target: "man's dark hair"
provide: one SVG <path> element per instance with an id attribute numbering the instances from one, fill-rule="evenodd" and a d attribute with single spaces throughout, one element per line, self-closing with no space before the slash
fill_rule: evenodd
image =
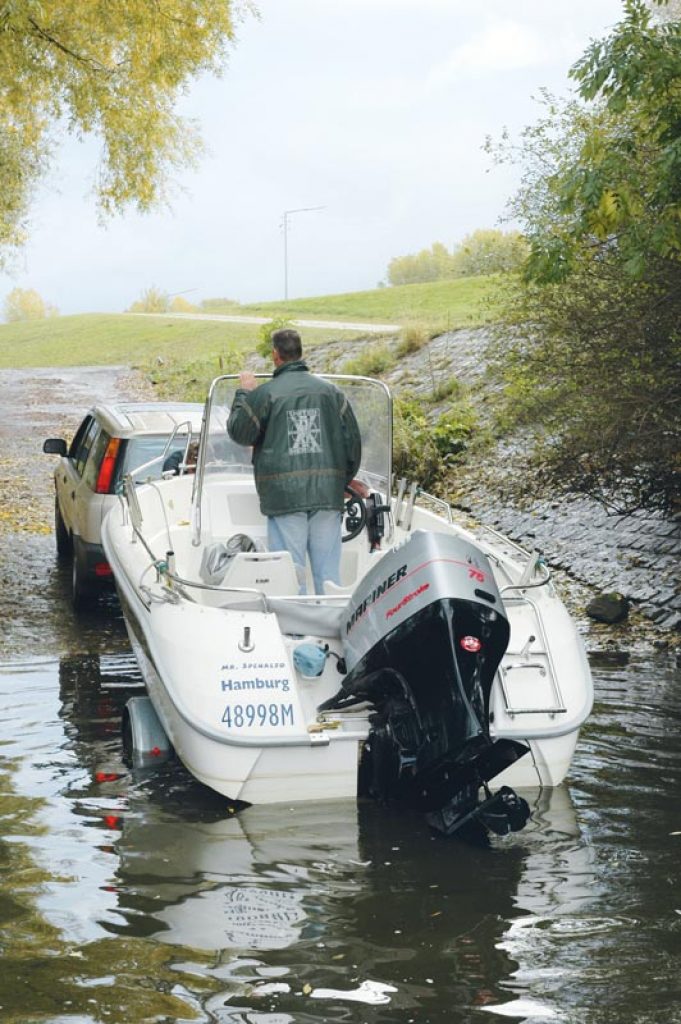
<path id="1" fill-rule="evenodd" d="M 272 345 L 276 350 L 280 357 L 285 362 L 292 361 L 300 359 L 302 355 L 302 345 L 300 335 L 296 330 L 288 328 L 283 328 L 273 332 L 271 336 Z"/>

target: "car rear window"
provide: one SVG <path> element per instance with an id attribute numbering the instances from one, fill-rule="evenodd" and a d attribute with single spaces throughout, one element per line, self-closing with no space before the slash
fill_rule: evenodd
<path id="1" fill-rule="evenodd" d="M 127 441 L 117 473 L 117 480 L 163 453 L 168 439 L 168 435 L 145 435 Z M 160 479 L 163 467 L 161 460 L 140 474 L 136 479 L 141 480 Z M 168 451 L 168 455 L 175 451 L 184 451 L 186 444 L 186 436 L 178 435 L 173 441 Z"/>

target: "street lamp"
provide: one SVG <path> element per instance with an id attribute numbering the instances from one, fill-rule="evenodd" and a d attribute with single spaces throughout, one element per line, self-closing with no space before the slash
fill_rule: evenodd
<path id="1" fill-rule="evenodd" d="M 285 295 L 285 300 L 288 300 L 288 220 L 293 215 L 302 212 L 310 212 L 325 209 L 324 205 L 306 208 L 299 208 L 283 211 L 283 218 L 284 248 L 284 273 Z"/>

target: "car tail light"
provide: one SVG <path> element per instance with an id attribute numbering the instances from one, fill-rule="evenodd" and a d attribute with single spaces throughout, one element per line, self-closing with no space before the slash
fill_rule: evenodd
<path id="1" fill-rule="evenodd" d="M 103 561 L 95 564 L 94 567 L 94 572 L 97 577 L 106 577 L 112 575 L 112 571 L 111 567 L 108 562 Z"/>
<path id="2" fill-rule="evenodd" d="M 479 638 L 468 635 L 460 638 L 460 645 L 463 650 L 469 653 L 478 653 L 482 647 L 482 643 Z"/>
<path id="3" fill-rule="evenodd" d="M 95 493 L 104 494 L 109 493 L 113 477 L 120 444 L 120 438 L 111 438 L 108 443 L 105 453 L 100 466 L 95 489 Z"/>

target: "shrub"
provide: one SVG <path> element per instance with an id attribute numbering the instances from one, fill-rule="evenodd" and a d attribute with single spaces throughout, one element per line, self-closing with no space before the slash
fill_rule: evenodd
<path id="1" fill-rule="evenodd" d="M 432 432 L 433 443 L 442 457 L 450 461 L 454 457 L 463 453 L 466 449 L 476 425 L 476 416 L 471 406 L 466 403 L 459 403 L 440 416 L 433 427 Z"/>
<path id="2" fill-rule="evenodd" d="M 197 307 L 180 295 L 176 295 L 172 300 L 169 307 L 171 312 L 184 313 L 188 313 L 197 312 L 198 307 Z"/>
<path id="3" fill-rule="evenodd" d="M 15 288 L 7 296 L 4 303 L 4 314 L 7 322 L 15 322 L 41 319 L 58 315 L 57 308 L 45 302 L 38 292 L 32 289 Z"/>
<path id="4" fill-rule="evenodd" d="M 433 374 L 432 381 L 432 394 L 431 399 L 434 403 L 439 402 L 449 397 L 460 397 L 462 392 L 461 384 L 455 376 L 450 376 L 441 381 L 436 382 Z"/>
<path id="5" fill-rule="evenodd" d="M 272 334 L 276 331 L 283 329 L 291 329 L 295 327 L 292 322 L 284 318 L 276 318 L 260 326 L 258 333 L 258 341 L 256 345 L 256 353 L 267 359 L 271 355 L 272 347 Z"/>
<path id="6" fill-rule="evenodd" d="M 445 480 L 446 474 L 452 463 L 458 461 L 468 447 L 477 425 L 476 414 L 467 399 L 463 399 L 439 416 L 434 424 L 430 424 L 423 410 L 423 403 L 413 396 L 395 398 L 393 408 L 393 468 L 395 476 L 415 480 L 426 490 L 437 494 Z"/>
<path id="7" fill-rule="evenodd" d="M 394 366 L 396 362 L 396 355 L 384 344 L 375 346 L 371 345 L 359 355 L 345 363 L 342 368 L 343 373 L 353 374 L 372 377 L 379 376 Z"/>
<path id="8" fill-rule="evenodd" d="M 440 480 L 442 465 L 441 456 L 435 443 L 420 401 L 413 396 L 395 398 L 393 406 L 393 470 L 397 478 L 405 477 L 411 480 L 416 480 L 426 491 L 435 489 Z"/>
<path id="9" fill-rule="evenodd" d="M 406 326 L 401 332 L 400 340 L 397 346 L 396 353 L 398 358 L 402 358 L 418 351 L 426 345 L 431 337 L 430 333 L 423 326 L 414 324 L 415 325 Z"/>
<path id="10" fill-rule="evenodd" d="M 164 313 L 169 311 L 170 303 L 168 294 L 153 286 L 144 291 L 138 300 L 132 303 L 127 312 L 136 313 Z"/>

